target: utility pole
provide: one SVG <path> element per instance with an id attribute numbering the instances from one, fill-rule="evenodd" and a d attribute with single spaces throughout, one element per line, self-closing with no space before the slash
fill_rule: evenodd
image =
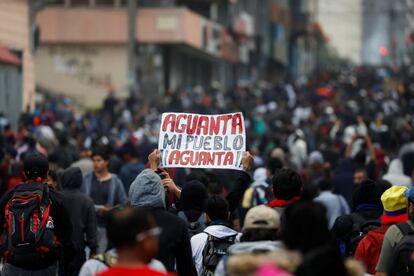
<path id="1" fill-rule="evenodd" d="M 137 47 L 136 28 L 137 20 L 136 22 L 137 12 L 137 0 L 128 0 L 128 76 L 129 92 L 130 96 L 137 96 L 138 89 L 137 66 Z"/>
<path id="2" fill-rule="evenodd" d="M 407 22 L 405 30 L 405 36 L 407 37 L 411 37 L 408 39 L 411 39 L 412 35 L 414 32 L 414 4 L 412 0 L 406 0 L 406 10 L 407 8 L 406 15 L 406 20 Z M 410 45 L 406 45 L 406 54 L 409 64 L 413 59 L 414 57 L 412 49 L 412 41 Z"/>

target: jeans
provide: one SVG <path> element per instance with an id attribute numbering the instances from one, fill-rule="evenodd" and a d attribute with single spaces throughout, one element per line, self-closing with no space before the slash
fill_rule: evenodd
<path id="1" fill-rule="evenodd" d="M 26 270 L 22 268 L 14 266 L 10 264 L 5 264 L 3 267 L 3 271 L 2 276 L 56 276 L 57 274 L 57 263 L 55 264 L 50 266 L 44 269 L 36 270 Z"/>
<path id="2" fill-rule="evenodd" d="M 106 235 L 106 231 L 105 227 L 99 226 L 98 225 L 97 233 L 98 245 L 97 254 L 99 254 L 104 253 L 107 249 L 108 245 L 108 241 Z"/>

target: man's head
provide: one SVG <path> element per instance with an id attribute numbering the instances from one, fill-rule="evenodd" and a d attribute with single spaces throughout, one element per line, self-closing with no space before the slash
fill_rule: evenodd
<path id="1" fill-rule="evenodd" d="M 229 219 L 229 207 L 228 203 L 223 197 L 219 196 L 212 196 L 207 200 L 206 207 L 207 221 L 215 221 L 219 220 L 226 221 Z"/>
<path id="2" fill-rule="evenodd" d="M 79 167 L 71 167 L 73 168 L 68 168 L 64 170 L 60 177 L 62 189 L 67 190 L 73 190 L 80 189 L 82 184 L 83 177 L 82 172 Z"/>
<path id="3" fill-rule="evenodd" d="M 352 202 L 352 206 L 354 210 L 361 205 L 374 205 L 381 209 L 382 206 L 381 197 L 384 192 L 389 188 L 384 185 L 379 185 L 374 181 L 367 179 L 362 182 L 356 189 L 353 195 Z"/>
<path id="4" fill-rule="evenodd" d="M 323 179 L 318 182 L 318 187 L 320 191 L 331 191 L 333 190 L 333 186 L 331 182 L 332 181 L 330 181 L 326 179 Z"/>
<path id="5" fill-rule="evenodd" d="M 278 231 L 280 228 L 280 216 L 277 211 L 264 205 L 260 205 L 252 208 L 247 212 L 244 223 L 242 241 L 251 241 L 272 240 L 276 240 L 278 236 Z"/>
<path id="6" fill-rule="evenodd" d="M 310 167 L 315 168 L 319 168 L 323 167 L 324 163 L 324 159 L 322 153 L 318 151 L 314 151 L 309 155 L 309 158 L 308 162 Z"/>
<path id="7" fill-rule="evenodd" d="M 120 258 L 126 255 L 133 257 L 139 262 L 148 263 L 154 258 L 158 250 L 160 229 L 156 225 L 155 221 L 149 212 L 145 210 L 137 208 L 128 207 L 121 209 L 115 209 L 108 214 L 107 219 L 107 224 L 106 228 L 107 234 L 109 240 L 117 250 Z"/>
<path id="8" fill-rule="evenodd" d="M 293 198 L 301 195 L 302 191 L 302 182 L 300 177 L 298 173 L 293 170 L 289 168 L 283 168 L 278 170 L 274 176 L 272 180 L 273 184 L 273 192 L 276 199 L 289 200 Z"/>
<path id="9" fill-rule="evenodd" d="M 110 158 L 108 153 L 105 149 L 101 148 L 96 148 L 92 153 L 91 157 L 93 164 L 93 168 L 95 173 L 103 173 L 107 171 L 109 167 L 109 158 Z"/>
<path id="10" fill-rule="evenodd" d="M 273 157 L 269 159 L 266 165 L 267 175 L 269 177 L 273 176 L 276 172 L 278 170 L 282 168 L 283 168 L 283 164 L 281 160 L 279 158 Z"/>
<path id="11" fill-rule="evenodd" d="M 155 208 L 165 208 L 165 191 L 163 186 L 161 182 L 161 177 L 151 169 L 146 169 L 141 172 L 131 184 L 129 191 L 129 197 L 132 206 L 136 207 Z"/>
<path id="12" fill-rule="evenodd" d="M 355 186 L 356 185 L 360 185 L 366 178 L 366 172 L 364 168 L 357 168 L 354 173 L 353 178 Z"/>
<path id="13" fill-rule="evenodd" d="M 208 193 L 206 188 L 201 182 L 196 180 L 193 180 L 188 182 L 183 186 L 180 199 L 183 211 L 186 213 L 187 217 L 189 217 L 190 221 L 193 221 L 200 217 L 201 214 L 205 211 L 205 207 L 208 196 Z"/>
<path id="14" fill-rule="evenodd" d="M 317 248 L 328 245 L 332 242 L 332 237 L 329 231 L 326 213 L 326 209 L 322 204 L 310 201 L 302 201 L 291 205 L 286 209 L 282 234 L 285 244 L 289 249 L 298 250 L 304 253 L 306 253 Z"/>
<path id="15" fill-rule="evenodd" d="M 408 213 L 410 220 L 414 221 L 414 187 L 412 187 L 405 191 L 404 195 L 408 200 Z"/>
<path id="16" fill-rule="evenodd" d="M 120 152 L 124 161 L 129 162 L 135 162 L 138 158 L 139 156 L 138 151 L 134 144 L 130 141 L 129 141 L 125 143 L 121 149 L 121 152 Z"/>
<path id="17" fill-rule="evenodd" d="M 36 181 L 40 182 L 37 180 L 45 181 L 47 178 L 47 176 L 49 168 L 49 164 L 47 158 L 43 155 L 39 153 L 34 153 L 32 154 L 28 154 L 24 159 L 23 164 L 25 177 L 29 180 Z"/>

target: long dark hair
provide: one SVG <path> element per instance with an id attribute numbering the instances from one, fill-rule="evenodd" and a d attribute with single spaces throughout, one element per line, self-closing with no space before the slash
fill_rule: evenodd
<path id="1" fill-rule="evenodd" d="M 311 250 L 330 244 L 333 244 L 333 239 L 329 231 L 326 215 L 326 210 L 324 206 L 318 203 L 310 201 L 300 201 L 286 208 L 284 228 L 282 231 L 282 238 L 285 244 L 289 249 L 302 251 L 302 253 L 306 253 Z"/>

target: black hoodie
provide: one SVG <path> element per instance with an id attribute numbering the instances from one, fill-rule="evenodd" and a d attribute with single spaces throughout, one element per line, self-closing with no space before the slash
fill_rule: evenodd
<path id="1" fill-rule="evenodd" d="M 68 211 L 73 228 L 72 242 L 76 250 L 83 253 L 86 245 L 90 248 L 92 253 L 95 253 L 97 248 L 97 231 L 96 216 L 93 201 L 87 196 L 80 191 L 80 189 L 83 179 L 82 173 L 80 169 L 76 167 L 69 168 L 64 171 L 61 176 L 61 181 L 63 202 Z"/>

